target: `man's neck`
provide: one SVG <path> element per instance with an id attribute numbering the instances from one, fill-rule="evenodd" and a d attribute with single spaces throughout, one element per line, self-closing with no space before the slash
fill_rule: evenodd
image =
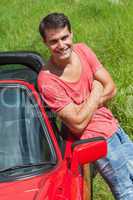
<path id="1" fill-rule="evenodd" d="M 65 60 L 61 60 L 55 59 L 51 56 L 50 61 L 53 67 L 57 68 L 58 70 L 62 70 L 70 64 L 71 64 L 72 60 L 71 57 Z"/>

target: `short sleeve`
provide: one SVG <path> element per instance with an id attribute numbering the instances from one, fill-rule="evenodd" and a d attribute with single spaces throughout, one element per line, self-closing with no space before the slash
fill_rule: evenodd
<path id="1" fill-rule="evenodd" d="M 93 73 L 94 75 L 98 69 L 102 66 L 101 62 L 99 61 L 96 55 L 88 46 L 83 43 L 81 43 L 80 46 L 80 48 L 84 54 L 86 58 L 88 63 L 90 66 Z"/>
<path id="2" fill-rule="evenodd" d="M 61 110 L 67 105 L 72 102 L 71 98 L 67 95 L 64 88 L 55 81 L 55 83 L 53 80 L 49 81 L 48 80 L 44 82 L 44 81 L 41 80 L 41 82 L 38 78 L 38 82 L 39 90 L 41 94 L 42 98 L 47 105 L 53 110 L 51 111 L 58 112 Z"/>

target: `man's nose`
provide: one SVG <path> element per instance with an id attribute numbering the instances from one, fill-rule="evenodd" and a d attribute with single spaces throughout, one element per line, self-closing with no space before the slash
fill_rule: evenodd
<path id="1" fill-rule="evenodd" d="M 62 40 L 59 40 L 58 43 L 59 48 L 64 48 L 64 45 Z"/>

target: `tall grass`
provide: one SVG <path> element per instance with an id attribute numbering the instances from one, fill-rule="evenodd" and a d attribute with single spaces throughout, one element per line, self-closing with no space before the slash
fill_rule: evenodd
<path id="1" fill-rule="evenodd" d="M 85 42 L 94 50 L 103 64 L 110 72 L 116 83 L 118 89 L 118 93 L 115 99 L 110 103 L 110 107 L 115 115 L 119 120 L 120 123 L 132 138 L 133 128 L 132 124 L 133 120 L 133 44 L 133 0 L 119 0 L 120 3 L 116 4 L 111 2 L 111 0 L 45 0 L 4 0 L 0 2 L 0 51 L 19 50 L 26 50 L 37 51 L 42 54 L 44 58 L 48 58 L 49 54 L 42 42 L 38 31 L 38 25 L 42 17 L 50 12 L 63 12 L 68 15 L 71 21 L 73 29 L 75 42 Z M 104 184 L 101 184 L 101 178 L 96 178 L 94 184 L 94 200 L 100 200 L 107 199 L 109 200 L 113 199 L 109 191 Z"/>

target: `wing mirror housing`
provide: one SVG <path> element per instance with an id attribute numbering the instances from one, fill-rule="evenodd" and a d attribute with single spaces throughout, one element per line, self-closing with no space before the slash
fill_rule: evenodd
<path id="1" fill-rule="evenodd" d="M 77 170 L 79 165 L 85 165 L 83 164 L 94 162 L 99 159 L 106 156 L 107 152 L 107 145 L 106 140 L 102 137 L 96 137 L 94 138 L 79 140 L 73 143 L 71 147 L 72 149 L 72 158 L 71 169 L 74 173 Z"/>

